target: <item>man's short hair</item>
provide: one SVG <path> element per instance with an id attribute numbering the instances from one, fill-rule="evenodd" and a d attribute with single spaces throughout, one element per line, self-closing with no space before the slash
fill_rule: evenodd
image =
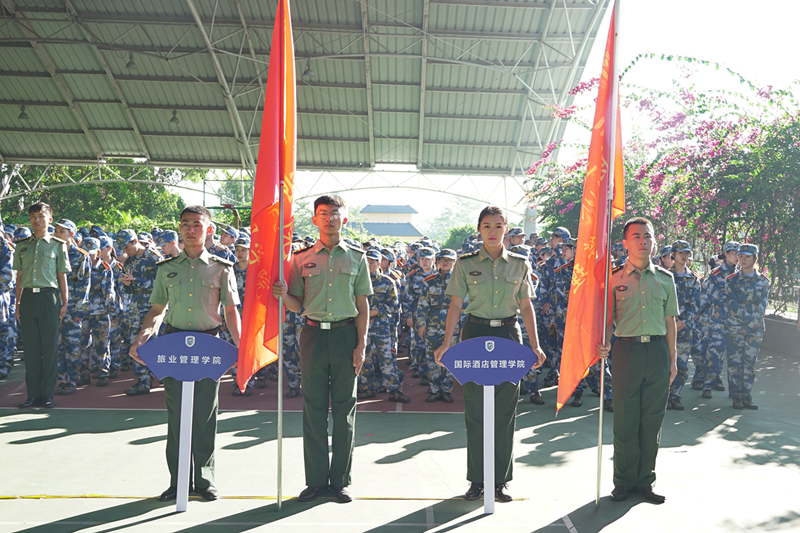
<path id="1" fill-rule="evenodd" d="M 317 198 L 314 202 L 314 214 L 316 214 L 316 209 L 321 205 L 333 205 L 338 207 L 342 210 L 346 210 L 346 202 L 341 196 L 334 194 L 328 195 L 323 195 Z"/>
<path id="2" fill-rule="evenodd" d="M 507 217 L 503 209 L 497 206 L 487 206 L 483 208 L 479 215 L 478 224 L 478 229 L 482 221 L 486 216 L 498 215 L 502 217 L 503 221 L 507 224 Z"/>
<path id="3" fill-rule="evenodd" d="M 52 209 L 49 204 L 42 202 L 38 202 L 31 205 L 28 209 L 28 214 L 29 216 L 35 213 L 44 212 L 48 216 L 52 216 Z"/>
<path id="4" fill-rule="evenodd" d="M 191 213 L 198 214 L 205 216 L 208 222 L 211 222 L 211 215 L 208 209 L 203 206 L 199 205 L 191 205 L 185 207 L 182 211 L 178 220 L 182 219 L 183 215 L 187 213 Z"/>
<path id="5" fill-rule="evenodd" d="M 625 224 L 623 230 L 623 238 L 627 238 L 627 229 L 632 225 L 645 225 L 650 227 L 650 229 L 654 231 L 654 227 L 652 222 L 648 219 L 644 217 L 635 217 L 628 220 Z"/>

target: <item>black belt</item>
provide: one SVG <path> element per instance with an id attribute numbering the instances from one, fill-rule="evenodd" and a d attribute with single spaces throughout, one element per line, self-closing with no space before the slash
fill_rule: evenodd
<path id="1" fill-rule="evenodd" d="M 28 292 L 37 293 L 47 293 L 49 292 L 58 290 L 58 289 L 50 287 L 40 288 L 36 287 L 38 288 L 23 288 L 23 292 L 28 291 Z"/>
<path id="2" fill-rule="evenodd" d="M 475 315 L 470 314 L 468 320 L 471 322 L 476 323 L 482 325 L 487 325 L 491 327 L 498 327 L 511 325 L 517 323 L 517 316 L 515 315 L 506 318 L 498 319 L 486 319 L 474 316 Z"/>
<path id="3" fill-rule="evenodd" d="M 321 322 L 306 318 L 306 325 L 317 328 L 321 329 L 326 330 L 347 326 L 355 323 L 355 318 L 349 318 L 342 320 L 334 322 Z"/>
<path id="4" fill-rule="evenodd" d="M 188 330 L 184 330 L 176 328 L 169 324 L 166 324 L 166 333 L 169 334 L 181 332 L 191 332 L 202 333 L 210 335 L 215 336 L 220 332 L 221 326 L 216 327 L 208 330 L 200 331 Z"/>
<path id="5" fill-rule="evenodd" d="M 442 310 L 449 309 L 449 305 L 438 305 L 436 306 L 430 306 L 429 309 L 436 310 Z"/>
<path id="6" fill-rule="evenodd" d="M 643 336 L 629 337 L 617 337 L 618 339 L 630 342 L 639 343 L 648 343 L 663 339 L 666 337 L 663 335 L 641 335 Z"/>

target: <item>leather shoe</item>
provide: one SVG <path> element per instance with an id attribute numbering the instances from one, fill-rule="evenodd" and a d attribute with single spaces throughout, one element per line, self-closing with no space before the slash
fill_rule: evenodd
<path id="1" fill-rule="evenodd" d="M 724 385 L 723 385 L 721 381 L 716 381 L 713 386 L 713 390 L 718 391 L 725 391 L 726 389 Z"/>
<path id="2" fill-rule="evenodd" d="M 508 488 L 505 483 L 499 483 L 495 485 L 495 497 L 498 501 L 505 502 L 509 502 L 513 499 L 511 495 L 507 492 Z"/>
<path id="3" fill-rule="evenodd" d="M 301 502 L 308 502 L 316 499 L 326 491 L 328 487 L 326 486 L 308 486 L 299 494 L 298 499 Z"/>
<path id="4" fill-rule="evenodd" d="M 357 399 L 360 400 L 373 399 L 377 398 L 377 394 L 376 391 L 363 391 L 365 392 L 361 392 L 357 393 Z"/>
<path id="5" fill-rule="evenodd" d="M 338 487 L 340 486 L 332 486 L 335 498 L 342 503 L 350 503 L 353 499 L 353 495 L 351 490 L 346 486 Z"/>
<path id="6" fill-rule="evenodd" d="M 440 395 L 437 393 L 433 393 L 428 395 L 425 401 L 429 403 L 431 403 L 435 402 L 440 399 Z"/>
<path id="7" fill-rule="evenodd" d="M 545 403 L 540 393 L 535 393 L 530 395 L 530 402 L 536 405 L 544 405 Z"/>
<path id="8" fill-rule="evenodd" d="M 743 407 L 747 409 L 754 410 L 758 410 L 758 405 L 757 405 L 751 402 L 753 401 L 743 399 L 742 402 Z"/>
<path id="9" fill-rule="evenodd" d="M 24 402 L 20 404 L 19 403 L 19 408 L 25 409 L 26 408 L 37 407 L 41 405 L 39 398 L 29 398 Z"/>
<path id="10" fill-rule="evenodd" d="M 170 501 L 174 501 L 177 496 L 177 486 L 171 486 L 167 489 L 160 495 L 159 500 L 163 502 Z M 193 492 L 193 488 L 190 484 L 189 491 L 190 493 Z"/>
<path id="11" fill-rule="evenodd" d="M 442 401 L 446 403 L 453 403 L 454 400 L 451 394 L 452 393 L 444 392 L 441 395 L 441 397 Z"/>
<path id="12" fill-rule="evenodd" d="M 571 404 L 574 407 L 581 407 L 583 402 L 582 399 L 582 393 L 581 395 L 577 395 L 573 397 Z"/>
<path id="13" fill-rule="evenodd" d="M 666 498 L 653 492 L 652 487 L 648 486 L 647 487 L 635 489 L 637 493 L 647 500 L 657 504 L 665 503 Z"/>
<path id="14" fill-rule="evenodd" d="M 710 399 L 712 398 L 712 394 L 711 390 L 707 389 L 702 391 L 702 398 L 706 399 Z"/>
<path id="15" fill-rule="evenodd" d="M 605 399 L 603 403 L 604 411 L 606 411 L 610 413 L 613 413 L 614 409 L 613 408 L 613 400 L 609 399 Z"/>
<path id="16" fill-rule="evenodd" d="M 744 409 L 743 401 L 739 398 L 734 398 L 733 401 L 732 405 L 733 409 L 740 410 Z"/>
<path id="17" fill-rule="evenodd" d="M 41 405 L 46 408 L 54 408 L 56 405 L 53 399 L 53 397 L 47 397 L 42 400 Z"/>
<path id="18" fill-rule="evenodd" d="M 611 495 L 611 500 L 618 502 L 627 500 L 630 494 L 630 490 L 623 486 L 619 486 L 614 488 Z"/>
<path id="19" fill-rule="evenodd" d="M 479 499 L 482 496 L 484 489 L 483 483 L 477 482 L 472 482 L 468 490 L 465 494 L 465 499 L 471 501 Z"/>
<path id="20" fill-rule="evenodd" d="M 216 501 L 219 497 L 219 491 L 212 484 L 210 486 L 204 489 L 199 490 L 199 494 L 204 500 L 209 501 Z"/>
<path id="21" fill-rule="evenodd" d="M 691 388 L 694 390 L 702 390 L 703 386 L 703 382 L 701 381 L 696 381 L 691 383 Z"/>
<path id="22" fill-rule="evenodd" d="M 287 397 L 290 398 L 294 398 L 300 395 L 298 394 L 300 393 L 298 388 L 290 388 L 287 394 Z"/>
<path id="23" fill-rule="evenodd" d="M 672 398 L 669 402 L 667 408 L 679 411 L 683 411 L 685 408 L 682 404 L 680 398 L 675 397 L 677 398 Z"/>

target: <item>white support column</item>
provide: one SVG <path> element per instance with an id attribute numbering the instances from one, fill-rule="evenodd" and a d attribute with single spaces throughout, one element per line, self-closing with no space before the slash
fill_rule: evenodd
<path id="1" fill-rule="evenodd" d="M 484 386 L 483 415 L 483 447 L 484 510 L 484 514 L 493 514 L 495 505 L 495 467 L 495 386 Z"/>
<path id="2" fill-rule="evenodd" d="M 176 512 L 185 512 L 188 506 L 189 482 L 191 454 L 192 422 L 194 391 L 195 382 L 191 381 L 182 382 L 179 442 L 178 469 L 178 477 L 176 507 Z"/>

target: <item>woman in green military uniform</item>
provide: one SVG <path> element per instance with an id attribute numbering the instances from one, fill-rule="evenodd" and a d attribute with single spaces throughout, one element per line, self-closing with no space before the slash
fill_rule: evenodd
<path id="1" fill-rule="evenodd" d="M 443 343 L 434 352 L 436 363 L 441 365 L 441 359 L 451 344 L 464 300 L 468 296 L 468 305 L 465 311 L 469 316 L 461 335 L 462 340 L 485 336 L 506 338 L 522 344 L 521 331 L 516 318 L 519 313 L 529 334 L 532 348 L 538 359 L 533 368 L 539 368 L 545 361 L 545 356 L 539 345 L 535 315 L 531 302 L 534 292 L 530 264 L 525 257 L 508 252 L 502 242 L 508 227 L 506 215 L 499 207 L 490 206 L 483 209 L 479 215 L 478 228 L 483 244 L 481 250 L 462 255 L 455 264 L 446 292 L 451 297 Z M 495 387 L 495 497 L 501 501 L 510 501 L 506 483 L 512 479 L 513 447 L 516 407 L 519 394 L 519 384 L 504 383 Z M 483 387 L 471 382 L 464 384 L 465 416 L 467 435 L 467 479 L 472 484 L 464 497 L 469 500 L 479 499 L 483 492 Z"/>

